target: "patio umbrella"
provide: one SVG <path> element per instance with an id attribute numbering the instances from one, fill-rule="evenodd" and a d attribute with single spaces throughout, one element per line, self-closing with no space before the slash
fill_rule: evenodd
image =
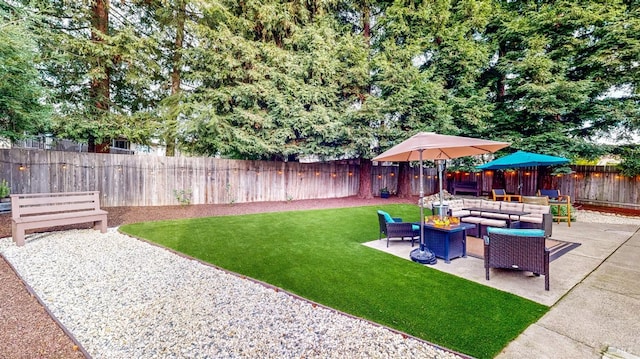
<path id="1" fill-rule="evenodd" d="M 510 145 L 510 143 L 485 140 L 473 138 L 438 134 L 430 132 L 420 132 L 374 158 L 373 161 L 390 161 L 394 162 L 419 161 L 420 168 L 419 177 L 419 193 L 421 200 L 424 196 L 423 173 L 423 160 L 434 160 L 438 166 L 439 176 L 439 204 L 442 211 L 443 197 L 443 187 L 442 180 L 443 164 L 445 160 L 467 156 L 491 153 Z M 420 209 L 421 224 L 420 229 L 420 248 L 411 252 L 412 260 L 422 263 L 430 263 L 434 257 L 425 247 L 424 234 L 424 221 L 423 208 L 421 204 Z"/>
<path id="2" fill-rule="evenodd" d="M 479 169 L 497 169 L 520 168 L 525 167 L 546 166 L 570 163 L 570 160 L 566 158 L 554 156 L 521 151 L 516 152 L 505 156 L 476 167 Z"/>
<path id="3" fill-rule="evenodd" d="M 517 151 L 517 152 L 510 154 L 476 167 L 476 168 L 484 170 L 489 170 L 504 169 L 528 167 L 547 166 L 557 165 L 569 163 L 569 159 L 562 157 L 541 154 L 522 151 Z M 521 193 L 520 190 L 521 185 L 520 180 L 520 172 L 518 172 L 518 192 Z"/>

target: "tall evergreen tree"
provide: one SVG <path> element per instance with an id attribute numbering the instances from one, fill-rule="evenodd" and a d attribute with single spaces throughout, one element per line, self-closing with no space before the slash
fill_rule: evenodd
<path id="1" fill-rule="evenodd" d="M 0 58 L 0 138 L 14 141 L 46 131 L 49 126 L 48 118 L 50 107 L 42 103 L 47 98 L 39 77 L 34 60 L 38 58 L 37 47 L 26 25 L 30 21 L 20 10 L 5 3 L 0 3 Z"/>
<path id="2" fill-rule="evenodd" d="M 342 118 L 353 104 L 360 84 L 367 79 L 366 73 L 361 70 L 367 55 L 354 45 L 352 34 L 343 32 L 330 15 L 330 4 L 324 2 L 270 1 L 229 1 L 219 5 L 211 4 L 201 9 L 202 18 L 196 32 L 200 46 L 188 49 L 185 56 L 189 70 L 184 77 L 198 86 L 185 95 L 181 111 L 187 119 L 184 140 L 191 152 L 226 155 L 238 158 L 269 159 L 293 159 L 307 155 L 331 158 L 351 155 L 340 143 L 348 134 L 348 129 L 343 126 Z"/>
<path id="3" fill-rule="evenodd" d="M 637 116 L 638 10 L 632 3 L 619 1 L 605 3 L 597 1 L 578 2 L 500 1 L 486 36 L 495 44 L 496 59 L 486 73 L 486 81 L 492 86 L 496 108 L 491 133 L 512 141 L 518 149 L 543 149 L 548 152 L 566 155 L 584 153 L 589 148 L 583 140 L 618 126 L 632 127 Z M 626 89 L 620 96 L 611 97 L 611 90 Z"/>
<path id="4" fill-rule="evenodd" d="M 189 42 L 197 42 L 197 40 L 187 38 L 190 27 L 199 19 L 197 8 L 190 0 L 136 0 L 131 7 L 139 20 L 138 26 L 146 28 L 145 35 L 153 39 L 157 50 L 153 54 L 160 71 L 156 81 L 162 84 L 158 93 L 160 101 L 157 110 L 162 119 L 162 128 L 158 133 L 166 146 L 165 155 L 174 157 L 176 150 L 179 124 L 181 116 L 178 104 L 181 100 L 183 84 L 183 78 L 182 74 L 184 65 L 183 56 L 185 47 L 190 46 Z"/>
<path id="5" fill-rule="evenodd" d="M 35 21 L 32 30 L 36 35 L 43 61 L 39 65 L 43 78 L 52 92 L 52 100 L 55 110 L 52 119 L 54 133 L 59 137 L 83 141 L 100 143 L 122 136 L 140 143 L 146 143 L 159 126 L 156 120 L 154 103 L 158 101 L 153 88 L 158 87 L 154 77 L 158 66 L 152 60 L 155 46 L 152 40 L 143 35 L 137 24 L 130 22 L 126 7 L 113 8 L 108 0 L 99 0 L 90 2 L 22 0 L 25 9 L 32 10 L 32 17 Z"/>
<path id="6" fill-rule="evenodd" d="M 345 114 L 343 118 L 343 126 L 348 132 L 339 145 L 359 161 L 360 172 L 358 198 L 372 198 L 372 164 L 371 160 L 374 156 L 373 145 L 377 142 L 378 134 L 375 129 L 380 117 L 375 96 L 372 95 L 371 58 L 376 49 L 372 45 L 372 35 L 378 31 L 375 24 L 377 19 L 384 11 L 386 1 L 366 0 L 350 1 L 338 1 L 336 9 L 337 18 L 344 28 L 352 34 L 356 40 L 352 45 L 355 51 L 361 52 L 361 65 L 358 67 L 363 79 L 358 86 L 353 88 L 355 96 L 353 105 Z"/>
<path id="7" fill-rule="evenodd" d="M 493 106 L 487 95 L 489 89 L 478 81 L 490 57 L 490 46 L 481 35 L 491 15 L 491 0 L 472 1 L 444 1 L 422 2 L 396 1 L 387 8 L 379 20 L 379 27 L 375 40 L 375 55 L 373 59 L 373 85 L 377 94 L 376 100 L 379 113 L 379 122 L 375 127 L 378 134 L 377 151 L 382 151 L 420 131 L 432 131 L 446 134 L 480 136 L 492 114 Z M 404 164 L 400 166 L 399 183 L 399 193 L 406 194 L 411 192 L 409 167 Z"/>

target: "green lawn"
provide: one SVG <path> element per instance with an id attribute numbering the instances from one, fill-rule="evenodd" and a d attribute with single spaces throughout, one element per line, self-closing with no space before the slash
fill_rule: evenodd
<path id="1" fill-rule="evenodd" d="M 418 221 L 419 213 L 415 205 L 398 204 L 379 207 L 364 207 L 286 212 L 202 218 L 133 224 L 120 227 L 122 231 L 154 242 L 235 272 L 269 283 L 309 299 L 357 316 L 377 322 L 437 344 L 479 358 L 489 358 L 494 356 L 529 325 L 539 319 L 548 310 L 546 306 L 414 263 L 360 244 L 378 238 L 377 208 L 383 209 L 408 221 Z"/>

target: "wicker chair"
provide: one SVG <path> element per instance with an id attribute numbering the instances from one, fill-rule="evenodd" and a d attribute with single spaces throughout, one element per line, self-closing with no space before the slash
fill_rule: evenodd
<path id="1" fill-rule="evenodd" d="M 487 237 L 485 235 L 484 256 L 486 280 L 490 279 L 490 268 L 501 268 L 514 269 L 533 272 L 536 275 L 545 275 L 545 290 L 549 291 L 549 251 L 545 245 L 545 238 L 543 230 L 529 229 L 522 230 L 516 229 L 503 229 L 489 228 Z"/>
<path id="2" fill-rule="evenodd" d="M 569 196 L 560 194 L 560 190 L 554 189 L 539 189 L 537 192 L 537 196 L 542 197 L 547 196 L 550 200 L 565 201 L 569 198 Z"/>
<path id="3" fill-rule="evenodd" d="M 378 211 L 379 227 L 380 227 L 379 240 L 381 239 L 383 234 L 387 239 L 387 246 L 388 248 L 390 238 L 400 238 L 403 240 L 406 238 L 411 238 L 411 245 L 414 246 L 414 241 L 420 237 L 419 226 L 418 226 L 408 222 L 402 222 L 402 218 L 391 218 L 387 213 L 386 217 L 384 211 Z"/>
<path id="4" fill-rule="evenodd" d="M 492 189 L 491 193 L 493 202 L 494 201 L 510 201 L 510 196 L 507 194 L 505 189 Z"/>

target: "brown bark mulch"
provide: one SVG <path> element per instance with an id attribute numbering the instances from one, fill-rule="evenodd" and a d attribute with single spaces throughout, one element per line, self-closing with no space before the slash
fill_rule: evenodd
<path id="1" fill-rule="evenodd" d="M 26 286 L 17 276 L 13 270 L 3 257 L 0 257 L 0 302 L 0 358 L 28 359 L 35 358 L 85 358 L 81 349 L 62 329 L 33 295 L 28 291 Z"/>

